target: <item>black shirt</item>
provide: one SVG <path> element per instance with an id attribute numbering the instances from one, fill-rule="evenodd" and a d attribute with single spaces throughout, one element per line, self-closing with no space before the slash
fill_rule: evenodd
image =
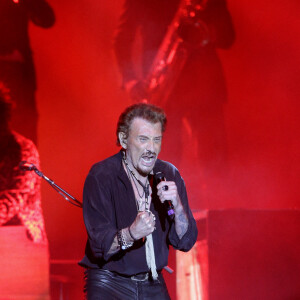
<path id="1" fill-rule="evenodd" d="M 127 275 L 131 275 L 149 271 L 146 261 L 145 252 L 145 245 L 142 240 L 136 241 L 133 246 L 124 251 L 120 251 L 112 256 L 108 252 L 119 229 L 131 226 L 137 215 L 137 209 L 134 191 L 125 171 L 122 164 L 122 155 L 121 152 L 105 160 L 95 164 L 91 169 L 85 181 L 83 196 L 83 212 L 84 220 L 88 235 L 88 239 L 84 257 L 80 264 L 85 267 L 94 268 L 101 268 Z M 157 160 L 154 169 L 154 173 L 160 171 L 164 173 L 167 180 L 175 182 L 177 186 L 179 195 L 184 209 L 187 214 L 189 223 L 188 230 L 180 240 L 175 230 L 175 224 L 167 218 L 167 214 L 164 206 L 157 197 L 155 187 L 152 187 L 152 199 L 150 209 L 156 218 L 156 229 L 153 233 L 153 239 L 157 270 L 161 270 L 168 262 L 168 257 L 169 245 L 171 245 L 176 249 L 184 251 L 190 250 L 196 241 L 197 235 L 197 227 L 188 204 L 187 195 L 184 182 L 176 168 L 170 163 L 159 160 Z"/>

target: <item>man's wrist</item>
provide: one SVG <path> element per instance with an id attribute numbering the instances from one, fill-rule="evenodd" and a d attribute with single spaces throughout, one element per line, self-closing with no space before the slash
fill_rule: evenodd
<path id="1" fill-rule="evenodd" d="M 130 236 L 133 242 L 137 240 L 133 234 L 129 225 L 128 230 L 129 236 Z"/>
<path id="2" fill-rule="evenodd" d="M 181 201 L 178 201 L 176 206 L 173 207 L 175 208 L 173 208 L 176 215 L 178 215 L 182 213 L 183 211 L 184 213 L 184 209 L 182 204 Z"/>
<path id="3" fill-rule="evenodd" d="M 176 200 L 177 201 L 172 201 L 172 204 L 175 212 L 183 210 L 183 206 L 180 198 L 178 194 Z"/>
<path id="4" fill-rule="evenodd" d="M 133 245 L 133 241 L 131 241 L 128 237 L 129 233 L 127 228 L 126 228 L 118 231 L 117 236 L 118 243 L 121 249 L 121 250 L 125 250 L 129 248 Z"/>

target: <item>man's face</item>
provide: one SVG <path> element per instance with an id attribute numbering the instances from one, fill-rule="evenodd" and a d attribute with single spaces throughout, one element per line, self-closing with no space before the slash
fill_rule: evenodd
<path id="1" fill-rule="evenodd" d="M 135 118 L 132 122 L 130 127 L 128 139 L 121 143 L 122 147 L 126 149 L 126 154 L 128 163 L 130 168 L 134 171 L 136 170 L 140 175 L 145 176 L 149 174 L 152 170 L 156 161 L 158 155 L 161 149 L 162 137 L 162 130 L 160 122 L 153 124 L 141 118 Z"/>

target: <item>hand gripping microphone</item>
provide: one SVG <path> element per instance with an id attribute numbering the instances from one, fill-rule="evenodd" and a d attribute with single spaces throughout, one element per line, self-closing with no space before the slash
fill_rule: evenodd
<path id="1" fill-rule="evenodd" d="M 165 200 L 164 202 L 165 208 L 166 206 L 168 216 L 172 219 L 173 219 L 175 215 L 174 211 L 174 207 L 173 206 L 172 201 L 168 200 Z M 158 184 L 162 181 L 166 181 L 166 178 L 165 178 L 163 173 L 161 172 L 157 172 L 154 176 L 157 184 Z M 163 187 L 163 190 L 167 190 L 168 188 L 167 184 L 166 186 Z"/>

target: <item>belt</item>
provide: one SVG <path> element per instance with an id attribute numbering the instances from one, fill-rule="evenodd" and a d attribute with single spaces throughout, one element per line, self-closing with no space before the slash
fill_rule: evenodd
<path id="1" fill-rule="evenodd" d="M 152 277 L 150 273 L 148 272 L 140 273 L 133 275 L 128 275 L 122 274 L 115 272 L 111 272 L 118 276 L 130 279 L 134 281 L 138 281 L 141 282 L 149 280 L 152 280 Z"/>
<path id="2" fill-rule="evenodd" d="M 130 277 L 131 280 L 136 281 L 147 281 L 149 278 L 149 274 L 148 272 L 146 273 L 142 273 L 131 276 Z"/>

